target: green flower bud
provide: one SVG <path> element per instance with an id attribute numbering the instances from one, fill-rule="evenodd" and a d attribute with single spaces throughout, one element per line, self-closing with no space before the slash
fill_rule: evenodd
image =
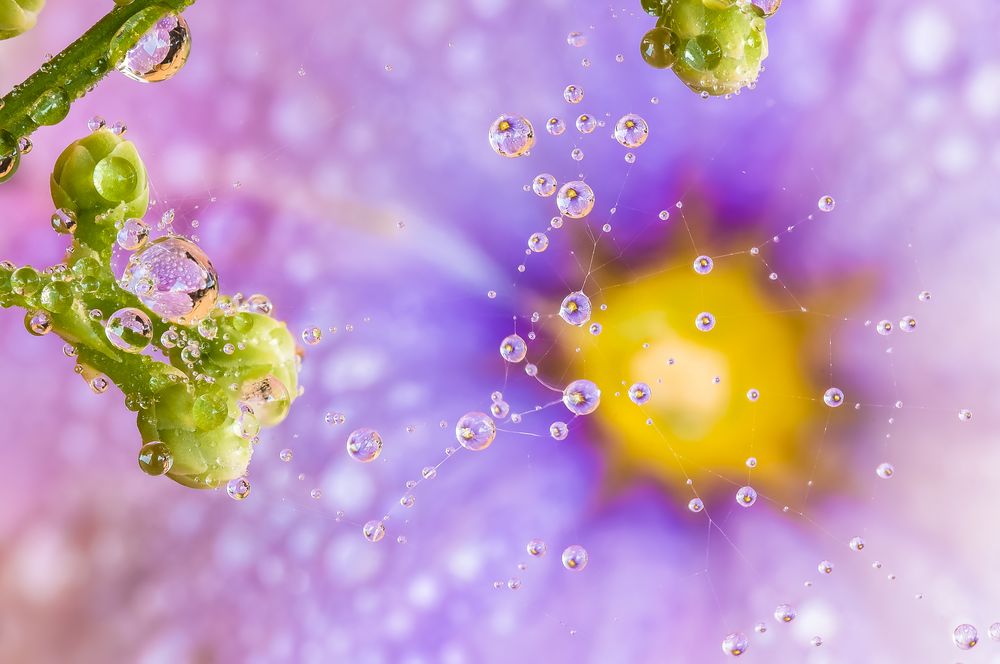
<path id="1" fill-rule="evenodd" d="M 235 399 L 226 399 L 221 393 L 199 392 L 184 383 L 175 383 L 157 394 L 152 405 L 139 411 L 137 423 L 144 444 L 157 441 L 164 445 L 171 458 L 170 468 L 166 475 L 181 484 L 194 488 L 215 488 L 246 473 L 252 453 L 252 436 L 244 437 L 238 421 L 243 415 Z M 226 408 L 225 416 L 220 418 L 214 427 L 207 429 L 199 428 L 196 415 L 196 404 L 203 403 L 206 395 L 220 399 Z"/>
<path id="2" fill-rule="evenodd" d="M 45 4 L 45 0 L 0 0 L 0 40 L 11 38 L 19 35 L 31 29 L 35 25 L 37 17 Z"/>
<path id="3" fill-rule="evenodd" d="M 767 42 L 763 12 L 755 5 L 734 0 L 670 0 L 664 4 L 656 27 L 669 29 L 672 40 L 669 46 L 674 57 L 673 72 L 694 91 L 709 95 L 731 94 L 756 81 L 763 61 L 767 56 Z M 650 31 L 644 38 L 642 49 L 644 58 L 654 66 L 663 67 L 671 59 L 663 54 L 663 46 L 669 41 L 665 33 L 660 34 Z"/>
<path id="4" fill-rule="evenodd" d="M 77 357 L 77 371 L 100 393 L 113 381 L 124 393 L 126 407 L 137 412 L 137 424 L 143 444 L 138 457 L 139 468 L 151 475 L 164 474 L 185 486 L 213 489 L 245 474 L 261 427 L 276 425 L 286 417 L 298 391 L 299 356 L 295 341 L 285 324 L 264 314 L 238 310 L 231 298 L 226 307 L 213 308 L 188 325 L 168 321 L 154 311 L 155 305 L 118 284 L 111 270 L 111 257 L 117 234 L 116 223 L 127 217 L 141 217 L 149 203 L 146 172 L 133 144 L 104 129 L 93 133 L 71 144 L 58 159 L 50 181 L 54 204 L 76 218 L 73 246 L 64 263 L 41 272 L 31 267 L 0 263 L 0 306 L 17 306 L 27 310 L 26 325 L 35 336 L 54 333 L 67 342 L 69 355 Z M 111 314 L 129 316 L 141 324 L 124 336 L 121 328 L 103 324 Z M 141 351 L 156 348 L 166 356 L 165 362 Z"/>
<path id="5" fill-rule="evenodd" d="M 142 217 L 148 206 L 148 183 L 145 168 L 133 144 L 107 129 L 101 129 L 90 134 L 67 147 L 57 160 L 52 173 L 50 185 L 52 197 L 56 207 L 66 209 L 81 217 L 86 213 L 94 215 L 115 209 L 124 217 Z"/>
<path id="6" fill-rule="evenodd" d="M 164 372 L 174 372 L 175 380 L 155 380 L 153 402 L 139 410 L 138 425 L 144 443 L 161 442 L 173 459 L 167 476 L 184 485 L 196 488 L 215 488 L 245 474 L 252 454 L 252 442 L 262 426 L 273 426 L 285 418 L 297 393 L 299 360 L 294 339 L 284 323 L 262 314 L 243 312 L 225 316 L 218 311 L 212 315 L 228 338 L 238 342 L 241 349 L 230 353 L 224 352 L 222 343 L 204 343 L 200 360 L 201 370 L 215 378 L 214 385 L 193 387 L 178 368 L 164 367 Z M 169 359 L 177 366 L 181 354 L 174 348 Z"/>

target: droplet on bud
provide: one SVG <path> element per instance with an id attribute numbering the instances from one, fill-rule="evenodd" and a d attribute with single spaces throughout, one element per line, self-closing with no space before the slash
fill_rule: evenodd
<path id="1" fill-rule="evenodd" d="M 105 326 L 105 335 L 114 346 L 129 353 L 140 353 L 148 347 L 152 340 L 153 333 L 152 324 L 148 316 L 138 308 L 127 307 L 117 311 L 110 316 Z"/>
<path id="2" fill-rule="evenodd" d="M 180 237 L 168 236 L 152 242 L 133 255 L 126 268 L 123 279 L 128 289 L 135 294 L 155 314 L 172 322 L 186 324 L 199 321 L 210 313 L 218 296 L 218 279 L 216 271 L 205 252 L 193 242 Z"/>
<path id="3" fill-rule="evenodd" d="M 155 441 L 144 444 L 141 448 L 138 456 L 138 463 L 142 471 L 149 475 L 154 476 L 164 475 L 170 471 L 173 461 L 173 457 L 168 448 L 164 443 L 158 441 Z"/>

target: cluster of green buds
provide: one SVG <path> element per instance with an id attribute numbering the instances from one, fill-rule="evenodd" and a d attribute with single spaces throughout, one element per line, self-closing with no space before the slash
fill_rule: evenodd
<path id="1" fill-rule="evenodd" d="M 688 87 L 706 97 L 737 93 L 743 86 L 754 86 L 768 51 L 765 20 L 777 10 L 781 0 L 760 1 L 738 0 L 640 0 L 647 14 L 657 18 L 656 26 L 643 35 L 640 48 L 643 59 L 655 68 L 670 68 Z"/>
<path id="2" fill-rule="evenodd" d="M 25 327 L 34 335 L 56 334 L 65 341 L 64 353 L 75 360 L 75 370 L 100 394 L 114 383 L 124 393 L 126 407 L 136 412 L 142 444 L 138 465 L 150 475 L 166 475 L 185 486 L 215 488 L 245 474 L 260 428 L 281 422 L 298 392 L 299 351 L 285 324 L 271 317 L 271 303 L 264 297 L 219 296 L 216 271 L 203 251 L 192 240 L 171 233 L 152 241 L 149 227 L 142 219 L 149 205 L 146 170 L 133 144 L 103 127 L 70 145 L 57 160 L 51 178 L 51 194 L 57 209 L 51 220 L 55 231 L 73 236 L 63 262 L 44 270 L 0 262 L 0 306 L 25 308 Z M 132 252 L 122 275 L 114 275 L 113 256 L 122 250 Z"/>
<path id="3" fill-rule="evenodd" d="M 45 4 L 45 0 L 0 0 L 0 40 L 8 39 L 19 35 L 31 29 L 35 24 L 38 16 Z"/>

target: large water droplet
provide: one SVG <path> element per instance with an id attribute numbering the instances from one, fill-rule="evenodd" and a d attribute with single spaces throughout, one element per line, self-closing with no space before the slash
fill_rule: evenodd
<path id="1" fill-rule="evenodd" d="M 519 157 L 525 155 L 533 147 L 535 140 L 533 128 L 529 120 L 519 115 L 504 114 L 499 116 L 490 127 L 489 134 L 489 142 L 496 153 L 505 157 Z"/>
<path id="2" fill-rule="evenodd" d="M 210 313 L 218 296 L 218 283 L 217 274 L 207 255 L 197 245 L 181 237 L 169 236 L 152 242 L 132 256 L 122 278 L 126 287 L 157 315 L 172 322 L 186 324 L 200 320 Z"/>
<path id="3" fill-rule="evenodd" d="M 134 47 L 127 51 L 124 57 L 117 63 L 116 68 L 128 77 L 141 82 L 156 82 L 166 80 L 175 75 L 183 66 L 190 52 L 191 38 L 188 25 L 184 18 L 176 14 L 168 14 L 156 22 L 154 26 L 140 38 Z M 123 30 L 128 28 L 127 23 Z"/>

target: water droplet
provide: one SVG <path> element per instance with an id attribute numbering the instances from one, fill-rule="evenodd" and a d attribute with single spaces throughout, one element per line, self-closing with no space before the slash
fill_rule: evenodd
<path id="1" fill-rule="evenodd" d="M 567 41 L 568 45 L 578 48 L 585 46 L 587 42 L 586 36 L 580 32 L 574 31 L 569 33 L 567 37 Z"/>
<path id="2" fill-rule="evenodd" d="M 532 539 L 527 544 L 526 549 L 529 554 L 534 557 L 541 557 L 545 555 L 547 551 L 547 545 L 542 539 Z"/>
<path id="3" fill-rule="evenodd" d="M 622 146 L 631 149 L 639 148 L 648 139 L 649 130 L 647 122 L 641 117 L 635 114 L 626 114 L 617 121 L 614 131 L 614 137 Z"/>
<path id="4" fill-rule="evenodd" d="M 29 115 L 32 121 L 39 125 L 54 125 L 66 118 L 70 108 L 70 98 L 65 89 L 56 87 L 42 92 L 31 107 L 29 111 Z"/>
<path id="5" fill-rule="evenodd" d="M 825 195 L 820 198 L 817 204 L 819 210 L 823 212 L 832 212 L 835 207 L 835 201 L 833 197 L 828 195 Z"/>
<path id="6" fill-rule="evenodd" d="M 709 274 L 712 270 L 714 266 L 713 260 L 708 256 L 703 255 L 696 258 L 693 264 L 693 268 L 696 273 L 703 275 Z"/>
<path id="7" fill-rule="evenodd" d="M 582 87 L 570 83 L 564 90 L 563 97 L 568 103 L 577 104 L 583 100 L 584 96 L 584 91 Z"/>
<path id="8" fill-rule="evenodd" d="M 546 130 L 550 135 L 557 136 L 563 134 L 566 128 L 565 123 L 560 119 L 556 117 L 550 117 L 546 124 Z"/>
<path id="9" fill-rule="evenodd" d="M 385 527 L 383 522 L 378 520 L 370 520 L 364 524 L 362 529 L 363 535 L 368 542 L 377 542 L 384 538 L 385 532 Z"/>
<path id="10" fill-rule="evenodd" d="M 674 33 L 668 27 L 659 26 L 651 29 L 644 35 L 640 43 L 640 52 L 643 59 L 647 64 L 655 68 L 664 69 L 671 67 L 676 60 L 678 41 Z"/>
<path id="11" fill-rule="evenodd" d="M 518 363 L 525 359 L 527 352 L 527 345 L 523 338 L 516 334 L 512 334 L 503 339 L 499 349 L 501 357 L 508 362 L 513 363 Z"/>
<path id="12" fill-rule="evenodd" d="M 349 456 L 354 459 L 361 462 L 366 463 L 373 461 L 379 456 L 382 449 L 383 443 L 382 439 L 379 433 L 373 429 L 363 427 L 355 430 L 351 433 L 347 441 L 347 451 Z"/>
<path id="13" fill-rule="evenodd" d="M 322 334 L 322 330 L 318 327 L 312 326 L 304 329 L 301 335 L 303 342 L 309 345 L 316 345 L 321 342 Z"/>
<path id="14" fill-rule="evenodd" d="M 286 463 L 291 461 L 293 458 L 293 452 L 290 448 L 286 448 L 281 450 L 279 454 L 279 458 L 281 461 Z"/>
<path id="15" fill-rule="evenodd" d="M 182 68 L 188 57 L 191 45 L 191 38 L 188 24 L 182 16 L 172 13 L 163 17 L 154 24 L 124 56 L 116 65 L 117 69 L 126 76 L 139 82 L 157 82 L 167 80 L 173 76 Z M 117 35 L 112 41 L 112 51 L 119 36 Z M 126 22 L 121 31 L 127 30 L 130 24 Z"/>
<path id="16" fill-rule="evenodd" d="M 134 251 L 139 249 L 144 246 L 149 237 L 150 229 L 146 222 L 141 219 L 135 218 L 131 218 L 124 221 L 117 234 L 116 240 L 119 247 L 127 251 Z"/>
<path id="17" fill-rule="evenodd" d="M 587 183 L 577 180 L 563 185 L 556 197 L 556 204 L 561 214 L 572 219 L 581 219 L 587 216 L 594 207 L 594 192 Z"/>
<path id="18" fill-rule="evenodd" d="M 132 256 L 125 271 L 123 279 L 129 289 L 155 314 L 169 321 L 184 324 L 197 321 L 208 315 L 215 304 L 218 294 L 218 280 L 216 271 L 206 254 L 195 244 L 181 237 L 169 236 L 153 241 Z"/>
<path id="19" fill-rule="evenodd" d="M 876 473 L 879 477 L 883 479 L 887 479 L 891 478 L 894 474 L 894 466 L 887 462 L 883 462 L 878 465 L 876 469 Z"/>
<path id="20" fill-rule="evenodd" d="M 844 393 L 839 388 L 831 387 L 824 392 L 823 399 L 824 403 L 828 406 L 834 408 L 841 406 L 844 401 Z"/>
<path id="21" fill-rule="evenodd" d="M 151 476 L 158 476 L 163 475 L 169 472 L 173 463 L 173 457 L 166 444 L 158 441 L 154 441 L 145 444 L 141 447 L 138 457 L 138 463 L 142 471 Z"/>
<path id="22" fill-rule="evenodd" d="M 781 5 L 782 0 L 751 0 L 751 4 L 762 10 L 763 16 L 765 18 L 772 16 L 777 12 Z"/>
<path id="23" fill-rule="evenodd" d="M 533 127 L 525 117 L 516 115 L 502 114 L 494 121 L 489 131 L 489 142 L 496 153 L 502 156 L 511 158 L 523 156 L 533 147 L 535 140 Z"/>
<path id="24" fill-rule="evenodd" d="M 560 421 L 556 421 L 551 424 L 549 428 L 549 432 L 551 437 L 556 440 L 564 440 L 567 438 L 569 431 L 568 425 L 564 422 Z"/>
<path id="25" fill-rule="evenodd" d="M 475 411 L 464 414 L 458 421 L 455 430 L 457 440 L 465 448 L 474 451 L 485 450 L 494 440 L 496 433 L 496 426 L 492 418 L 484 413 Z"/>
<path id="26" fill-rule="evenodd" d="M 724 653 L 733 656 L 740 656 L 746 652 L 749 646 L 749 641 L 745 634 L 741 632 L 727 634 L 722 643 L 722 649 Z"/>
<path id="27" fill-rule="evenodd" d="M 28 311 L 25 316 L 25 327 L 33 336 L 42 336 L 51 332 L 53 327 L 52 319 L 49 313 L 45 311 Z"/>
<path id="28" fill-rule="evenodd" d="M 252 313 L 256 313 L 270 316 L 273 312 L 273 304 L 269 298 L 262 294 L 253 294 L 246 300 L 245 307 L 246 311 Z"/>
<path id="29" fill-rule="evenodd" d="M 953 631 L 953 640 L 957 647 L 962 650 L 971 650 L 978 642 L 978 633 L 975 627 L 969 624 L 961 624 Z"/>
<path id="30" fill-rule="evenodd" d="M 536 176 L 532 183 L 532 189 L 537 196 L 544 197 L 551 197 L 556 191 L 557 183 L 555 177 L 548 173 L 543 173 Z"/>
<path id="31" fill-rule="evenodd" d="M 129 353 L 139 353 L 146 349 L 152 341 L 153 333 L 152 324 L 147 314 L 138 308 L 126 307 L 115 312 L 109 317 L 105 326 L 105 335 L 114 346 Z"/>
<path id="32" fill-rule="evenodd" d="M 702 312 L 696 317 L 695 324 L 698 329 L 705 332 L 712 330 L 715 326 L 716 322 L 714 315 L 708 312 Z"/>
<path id="33" fill-rule="evenodd" d="M 230 480 L 227 484 L 227 493 L 233 500 L 241 501 L 245 499 L 250 495 L 251 487 L 249 480 L 243 477 Z"/>
<path id="34" fill-rule="evenodd" d="M 704 507 L 703 499 L 696 497 L 689 501 L 688 506 L 689 511 L 696 513 L 703 511 Z"/>
<path id="35" fill-rule="evenodd" d="M 576 571 L 582 571 L 587 565 L 589 561 L 589 555 L 585 548 L 579 545 L 570 545 L 562 552 L 562 562 L 564 567 L 569 570 Z"/>
<path id="36" fill-rule="evenodd" d="M 649 385 L 645 383 L 640 382 L 632 385 L 628 391 L 628 396 L 632 402 L 638 405 L 642 405 L 648 402 L 651 397 L 651 389 Z"/>
<path id="37" fill-rule="evenodd" d="M 785 604 L 779 604 L 774 611 L 774 619 L 780 623 L 787 623 L 793 621 L 796 616 L 796 611 L 791 605 Z"/>
<path id="38" fill-rule="evenodd" d="M 261 425 L 259 420 L 251 407 L 244 404 L 240 404 L 240 412 L 233 422 L 233 429 L 236 434 L 245 440 L 250 440 L 256 437 L 260 430 Z"/>
<path id="39" fill-rule="evenodd" d="M 590 319 L 592 311 L 592 305 L 588 296 L 581 291 L 576 291 L 566 296 L 560 305 L 559 316 L 568 323 L 575 326 L 584 326 Z"/>
<path id="40" fill-rule="evenodd" d="M 585 134 L 591 134 L 597 127 L 597 119 L 590 115 L 586 114 L 581 114 L 576 120 L 575 126 L 579 132 Z"/>
<path id="41" fill-rule="evenodd" d="M 20 162 L 20 153 L 17 147 L 17 143 L 10 133 L 0 129 L 0 182 L 6 181 L 15 173 Z"/>
<path id="42" fill-rule="evenodd" d="M 543 252 L 548 248 L 549 240 L 545 233 L 533 233 L 528 240 L 528 246 L 531 251 L 537 253 Z"/>
<path id="43" fill-rule="evenodd" d="M 739 489 L 736 494 L 736 502 L 742 507 L 750 507 L 755 503 L 758 495 L 756 491 L 751 486 L 744 486 Z"/>
<path id="44" fill-rule="evenodd" d="M 592 381 L 584 379 L 572 381 L 564 390 L 562 400 L 567 409 L 578 415 L 586 415 L 595 411 L 600 403 L 601 390 Z"/>
<path id="45" fill-rule="evenodd" d="M 240 401 L 251 408 L 258 421 L 264 426 L 272 426 L 282 421 L 287 414 L 291 406 L 291 395 L 286 385 L 275 376 L 270 373 L 262 377 L 246 381 L 242 386 L 240 392 Z"/>

